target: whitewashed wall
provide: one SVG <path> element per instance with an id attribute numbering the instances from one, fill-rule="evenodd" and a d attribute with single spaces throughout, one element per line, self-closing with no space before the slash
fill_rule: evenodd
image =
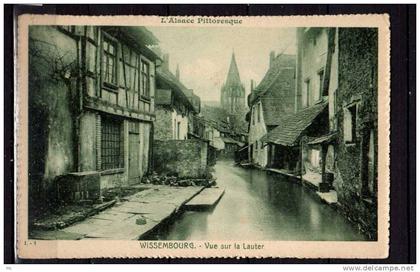
<path id="1" fill-rule="evenodd" d="M 253 105 L 251 112 L 250 128 L 249 133 L 249 145 L 253 145 L 252 154 L 250 151 L 249 157 L 250 161 L 262 167 L 266 167 L 267 161 L 268 147 L 266 146 L 262 148 L 261 138 L 267 133 L 267 129 L 265 124 L 264 117 L 262 111 L 262 107 L 261 100 Z M 259 108 L 260 112 L 260 121 L 258 122 L 257 112 L 258 104 L 260 104 Z M 258 142 L 258 147 L 257 149 L 256 142 Z M 255 123 L 254 121 L 255 118 Z"/>

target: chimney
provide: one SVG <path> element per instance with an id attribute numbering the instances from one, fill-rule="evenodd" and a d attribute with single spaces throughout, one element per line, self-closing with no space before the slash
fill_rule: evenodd
<path id="1" fill-rule="evenodd" d="M 162 65 L 165 69 L 169 70 L 169 54 L 164 54 L 163 57 L 163 61 Z"/>
<path id="2" fill-rule="evenodd" d="M 176 77 L 179 82 L 180 79 L 180 75 L 179 64 L 177 64 L 176 73 Z"/>
<path id="3" fill-rule="evenodd" d="M 250 88 L 251 93 L 254 89 L 254 81 L 255 80 L 251 79 Z"/>
<path id="4" fill-rule="evenodd" d="M 269 68 L 271 68 L 273 66 L 275 57 L 275 51 L 271 51 L 270 54 L 269 64 Z"/>

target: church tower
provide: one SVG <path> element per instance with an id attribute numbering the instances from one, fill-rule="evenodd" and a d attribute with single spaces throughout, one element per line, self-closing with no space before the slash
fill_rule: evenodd
<path id="1" fill-rule="evenodd" d="M 226 81 L 222 87 L 221 92 L 221 107 L 231 114 L 241 114 L 245 107 L 245 88 L 241 82 L 239 73 L 234 53 L 233 52 L 230 65 L 226 80 Z"/>

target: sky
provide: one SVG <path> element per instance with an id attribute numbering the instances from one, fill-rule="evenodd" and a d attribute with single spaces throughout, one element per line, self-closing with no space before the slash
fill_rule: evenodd
<path id="1" fill-rule="evenodd" d="M 250 83 L 251 79 L 259 83 L 268 69 L 270 51 L 275 51 L 277 55 L 282 52 L 295 55 L 296 47 L 295 28 L 275 28 L 215 27 L 208 28 L 188 27 L 147 27 L 160 40 L 160 46 L 162 51 L 169 54 L 169 66 L 174 75 L 178 63 L 180 70 L 180 79 L 187 88 L 193 89 L 195 94 L 199 95 L 202 101 L 219 101 L 221 88 L 226 79 L 231 59 L 232 52 L 234 51 L 241 79 L 246 89 L 246 96 L 250 91 Z"/>

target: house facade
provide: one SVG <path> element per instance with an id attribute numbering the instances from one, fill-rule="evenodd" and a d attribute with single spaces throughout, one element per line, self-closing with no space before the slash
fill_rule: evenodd
<path id="1" fill-rule="evenodd" d="M 250 111 L 247 117 L 249 124 L 248 150 L 249 162 L 262 167 L 267 167 L 272 161 L 270 156 L 274 151 L 274 146 L 263 144 L 261 138 L 278 125 L 282 116 L 294 112 L 295 65 L 295 56 L 282 54 L 275 57 L 274 51 L 270 55 L 270 66 L 264 77 L 258 86 L 255 89 L 252 82 L 251 92 L 248 98 L 248 104 Z"/>
<path id="2" fill-rule="evenodd" d="M 209 168 L 215 164 L 216 152 L 209 139 L 206 139 L 206 128 L 205 123 L 199 115 L 201 108 L 201 101 L 199 97 L 195 95 L 192 89 L 188 89 L 180 80 L 180 69 L 178 65 L 174 76 L 169 67 L 169 55 L 163 55 L 163 62 L 161 66 L 157 68 L 156 85 L 157 85 L 156 96 L 156 111 L 155 134 L 153 156 L 153 161 L 154 171 L 161 175 L 175 176 L 179 178 L 204 178 L 208 176 L 210 172 Z"/>
<path id="3" fill-rule="evenodd" d="M 30 195 L 34 201 L 50 200 L 61 194 L 61 183 L 70 188 L 70 200 L 77 200 L 87 198 L 97 198 L 101 190 L 118 186 L 125 186 L 139 182 L 151 167 L 150 155 L 153 136 L 153 123 L 155 119 L 155 67 L 159 57 L 148 47 L 157 44 L 157 39 L 145 27 L 49 26 L 34 26 L 30 28 L 29 57 L 29 124 L 31 138 L 29 150 Z M 87 178 L 94 189 L 78 185 L 87 183 Z"/>
<path id="4" fill-rule="evenodd" d="M 321 169 L 321 160 L 320 151 L 317 147 L 302 144 L 312 139 L 323 135 L 328 132 L 328 90 L 324 91 L 325 83 L 324 84 L 325 76 L 328 42 L 328 36 L 325 29 L 313 28 L 302 28 L 297 30 L 297 48 L 295 86 L 295 91 L 293 96 L 294 102 L 294 109 L 292 113 L 284 115 L 279 118 L 278 125 L 264 136 L 263 142 L 272 147 L 269 157 L 271 159 L 270 167 L 295 176 L 301 178 L 316 187 L 322 186 Z"/>
<path id="5" fill-rule="evenodd" d="M 192 91 L 187 89 L 181 82 L 179 78 L 180 73 L 178 66 L 176 75 L 173 75 L 169 69 L 169 56 L 165 55 L 163 58 L 163 64 L 157 69 L 156 86 L 157 84 L 156 99 L 156 112 L 155 135 L 155 140 L 184 140 L 189 139 L 189 133 L 192 133 L 193 127 L 194 116 L 199 113 L 200 105 L 199 107 L 200 101 L 198 97 L 198 107 Z"/>
<path id="6" fill-rule="evenodd" d="M 225 144 L 222 139 L 221 136 L 217 122 L 216 122 L 212 120 L 205 120 L 203 117 L 202 119 L 205 125 L 205 129 L 204 138 L 208 140 L 210 145 L 211 146 L 215 148 L 218 152 L 219 153 L 223 150 L 225 149 Z"/>
<path id="7" fill-rule="evenodd" d="M 297 31 L 298 47 L 297 71 L 296 112 L 304 109 L 312 107 L 317 104 L 329 102 L 329 79 L 331 75 L 331 54 L 329 38 L 331 34 L 329 28 L 299 28 Z M 329 186 L 323 178 L 325 175 L 325 167 L 326 153 L 322 146 L 315 144 L 305 144 L 317 137 L 328 133 L 328 114 L 329 104 L 317 121 L 321 124 L 316 134 L 312 133 L 307 133 L 305 138 L 302 141 L 302 152 L 301 156 L 302 166 L 302 179 L 314 185 L 322 191 L 329 191 Z"/>
<path id="8" fill-rule="evenodd" d="M 337 77 L 331 72 L 330 89 L 330 110 L 329 114 L 330 124 L 330 133 L 336 133 L 336 142 L 328 147 L 332 154 L 326 153 L 330 156 L 335 156 L 335 164 L 332 172 L 334 176 L 333 186 L 336 191 L 341 208 L 352 221 L 356 222 L 361 230 L 372 240 L 377 239 L 377 194 L 378 126 L 377 122 L 378 110 L 377 100 L 378 92 L 378 30 L 374 28 L 359 29 L 355 28 L 339 28 L 331 30 L 331 40 L 334 44 L 330 47 L 335 48 L 332 57 L 332 68 L 337 67 Z"/>
<path id="9" fill-rule="evenodd" d="M 218 152 L 221 157 L 230 158 L 234 158 L 235 154 L 237 150 L 245 145 L 247 136 L 247 132 L 241 127 L 243 126 L 238 126 L 239 122 L 238 123 L 239 115 L 238 118 L 233 118 L 236 116 L 229 113 L 221 107 L 216 107 L 212 106 L 204 105 L 202 109 L 202 116 L 206 123 L 208 132 L 213 135 L 216 140 L 218 148 L 220 152 Z M 242 121 L 245 122 L 244 116 Z M 223 149 L 219 149 L 222 145 Z M 215 138 L 214 135 L 219 135 Z M 220 140 L 223 142 L 222 144 Z"/>
<path id="10" fill-rule="evenodd" d="M 307 131 L 301 139 L 302 180 L 317 185 L 319 191 L 326 192 L 336 195 L 338 208 L 352 221 L 372 240 L 377 239 L 377 158 L 378 154 L 377 141 L 377 125 L 378 65 L 378 37 L 377 29 L 339 28 L 318 28 L 310 29 L 300 28 L 298 32 L 298 57 L 297 80 L 299 80 L 296 101 L 302 101 L 297 107 L 297 113 L 306 111 L 325 104 L 325 109 L 313 120 L 318 123 L 315 127 L 318 131 Z M 310 59 L 312 64 L 317 55 L 322 62 L 321 68 L 316 67 L 310 71 L 305 71 L 306 58 Z M 312 45 L 314 49 L 322 44 L 322 50 L 317 51 L 315 57 L 304 50 Z M 321 85 L 313 84 L 312 79 L 320 77 L 323 73 L 323 79 Z M 314 43 L 314 37 L 322 37 L 322 41 L 318 40 Z M 316 100 L 321 94 L 322 98 L 321 103 Z M 309 127 L 313 127 L 313 123 Z"/>

